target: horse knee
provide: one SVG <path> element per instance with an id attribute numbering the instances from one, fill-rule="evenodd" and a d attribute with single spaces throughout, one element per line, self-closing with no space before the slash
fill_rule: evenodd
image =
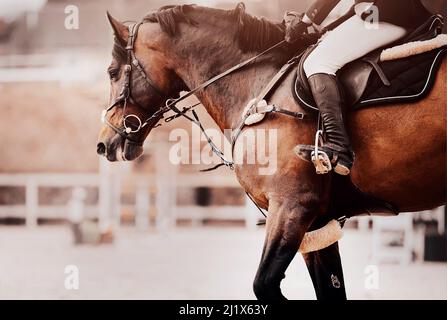
<path id="1" fill-rule="evenodd" d="M 280 287 L 280 281 L 273 279 L 270 277 L 263 277 L 257 276 L 253 283 L 253 289 L 254 293 L 258 300 L 268 301 L 275 300 L 280 300 L 285 299 L 281 292 Z"/>
<path id="2" fill-rule="evenodd" d="M 261 281 L 258 277 L 254 279 L 253 286 L 253 290 L 255 295 L 258 300 L 263 300 L 264 295 L 265 296 L 267 289 L 263 281 Z"/>

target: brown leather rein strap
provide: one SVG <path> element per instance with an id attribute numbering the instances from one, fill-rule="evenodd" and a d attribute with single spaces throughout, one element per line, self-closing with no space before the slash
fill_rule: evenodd
<path id="1" fill-rule="evenodd" d="M 198 86 L 192 90 L 188 91 L 186 94 L 176 99 L 168 100 L 165 108 L 168 108 L 172 110 L 177 113 L 181 112 L 174 106 L 179 102 L 185 99 L 199 91 L 203 89 L 232 73 L 244 67 L 260 57 L 268 53 L 284 43 L 286 42 L 283 39 L 282 41 L 270 47 L 264 51 L 255 56 L 248 59 L 234 66 L 219 74 Z"/>

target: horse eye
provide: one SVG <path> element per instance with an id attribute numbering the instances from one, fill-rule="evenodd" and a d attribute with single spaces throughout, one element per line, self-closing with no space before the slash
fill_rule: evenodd
<path id="1" fill-rule="evenodd" d="M 118 74 L 118 70 L 114 69 L 110 69 L 109 71 L 108 69 L 108 73 L 111 80 L 115 79 Z"/>

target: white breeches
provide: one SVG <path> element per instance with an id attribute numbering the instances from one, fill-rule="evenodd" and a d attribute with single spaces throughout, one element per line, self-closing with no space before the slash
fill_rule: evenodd
<path id="1" fill-rule="evenodd" d="M 357 15 L 355 15 L 333 30 L 327 33 L 306 60 L 303 67 L 307 77 L 320 73 L 335 75 L 338 70 L 348 63 L 357 59 L 376 49 L 386 45 L 399 39 L 405 35 L 406 31 L 404 28 L 384 22 L 379 22 L 375 25 L 364 21 Z"/>

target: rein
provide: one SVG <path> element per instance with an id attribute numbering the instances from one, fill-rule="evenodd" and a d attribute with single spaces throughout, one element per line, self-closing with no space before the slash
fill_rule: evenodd
<path id="1" fill-rule="evenodd" d="M 142 22 L 128 26 L 129 36 L 126 48 L 127 54 L 127 64 L 124 69 L 125 77 L 123 87 L 120 94 L 117 98 L 108 108 L 104 110 L 101 116 L 101 120 L 113 130 L 131 143 L 140 145 L 144 142 L 135 140 L 130 136 L 138 132 L 149 124 L 154 123 L 153 128 L 160 126 L 157 122 L 163 118 L 165 113 L 172 110 L 175 114 L 164 119 L 166 123 L 180 117 L 184 117 L 198 126 L 206 138 L 213 152 L 221 159 L 222 163 L 212 168 L 201 171 L 209 171 L 224 165 L 234 170 L 234 162 L 226 159 L 224 153 L 218 148 L 207 134 L 193 108 L 201 103 L 197 103 L 189 107 L 185 107 L 181 110 L 176 107 L 176 104 L 191 96 L 197 92 L 206 88 L 210 85 L 244 67 L 264 55 L 272 51 L 287 41 L 284 40 L 280 41 L 262 52 L 238 64 L 215 76 L 191 90 L 182 96 L 177 98 L 167 98 L 145 72 L 135 55 L 134 50 L 135 39 Z M 164 106 L 160 108 L 144 121 L 134 114 L 125 115 L 125 110 L 128 100 L 139 107 L 144 108 L 132 98 L 131 92 L 130 79 L 132 67 L 135 67 L 151 88 L 156 94 L 164 100 Z M 299 60 L 295 57 L 286 64 L 281 69 L 263 90 L 255 101 L 261 101 L 272 90 L 275 85 L 288 70 Z M 119 128 L 108 121 L 107 117 L 107 113 L 119 104 L 123 104 L 123 127 Z M 254 106 L 244 115 L 244 119 L 238 127 L 236 133 L 231 138 L 232 152 L 235 143 L 245 125 L 244 120 L 255 111 Z M 268 110 L 265 110 L 264 113 L 276 112 L 302 119 L 303 114 L 299 112 L 293 112 L 274 106 Z M 128 119 L 136 119 L 138 123 L 136 130 L 127 124 Z M 191 110 L 193 118 L 185 114 Z"/>

